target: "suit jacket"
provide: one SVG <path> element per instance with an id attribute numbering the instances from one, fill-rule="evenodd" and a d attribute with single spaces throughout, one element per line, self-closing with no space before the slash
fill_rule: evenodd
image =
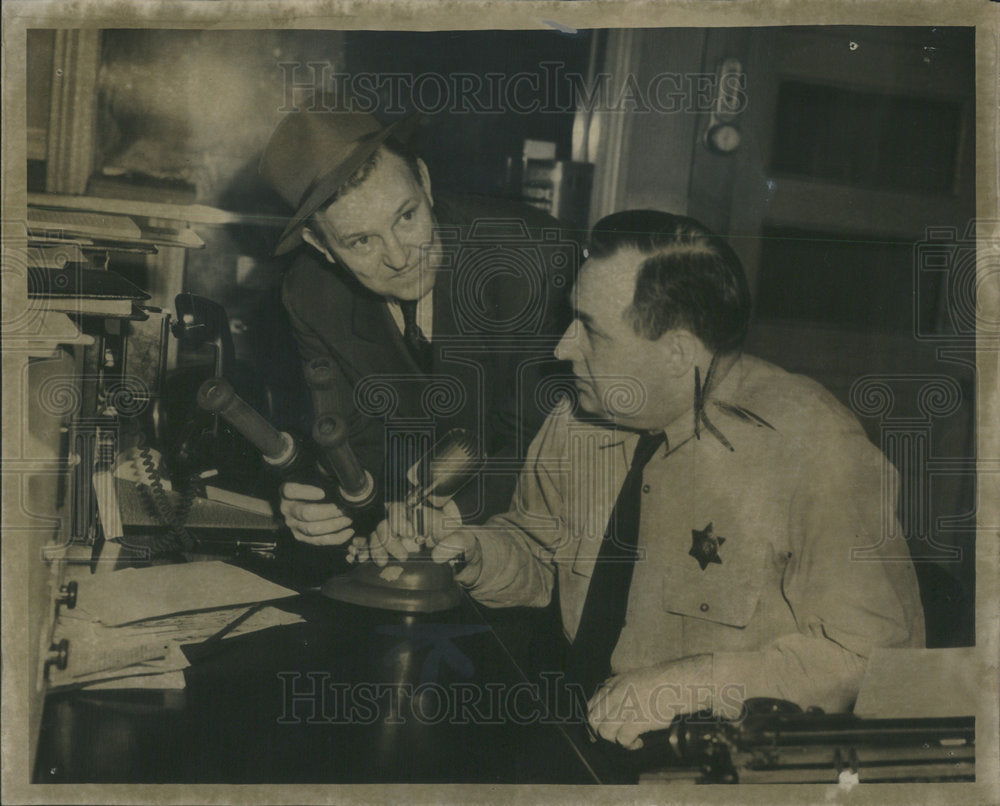
<path id="1" fill-rule="evenodd" d="M 450 428 L 465 428 L 477 435 L 488 459 L 483 472 L 454 498 L 467 521 L 478 522 L 507 509 L 527 447 L 557 396 L 557 388 L 566 377 L 551 354 L 569 319 L 568 293 L 579 261 L 580 247 L 551 217 L 520 203 L 472 197 L 441 197 L 434 209 L 444 256 L 433 293 L 432 372 L 424 373 L 413 359 L 382 297 L 367 290 L 341 267 L 333 265 L 311 250 L 300 254 L 284 278 L 282 294 L 304 364 L 318 357 L 333 359 L 337 376 L 332 390 L 312 390 L 314 417 L 331 411 L 347 419 L 354 451 L 393 501 L 405 494 L 405 470 Z"/>

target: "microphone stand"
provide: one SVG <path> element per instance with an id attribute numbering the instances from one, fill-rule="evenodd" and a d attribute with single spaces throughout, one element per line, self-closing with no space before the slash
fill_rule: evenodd
<path id="1" fill-rule="evenodd" d="M 423 546 L 401 561 L 391 558 L 384 568 L 372 562 L 359 563 L 349 573 L 329 577 L 320 589 L 323 595 L 336 600 L 369 607 L 376 607 L 407 612 L 434 612 L 454 608 L 461 600 L 462 590 L 454 578 L 455 569 L 451 564 L 434 562 L 429 547 Z M 417 462 L 410 471 L 411 487 L 404 502 L 419 533 L 423 532 L 422 513 L 424 504 L 441 506 L 476 475 L 482 463 L 475 436 L 465 429 L 451 429 L 439 440 L 427 455 Z"/>

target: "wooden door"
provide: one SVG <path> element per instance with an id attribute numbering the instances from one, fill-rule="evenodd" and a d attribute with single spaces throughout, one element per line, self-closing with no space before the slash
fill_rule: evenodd
<path id="1" fill-rule="evenodd" d="M 708 34 L 703 69 L 710 72 L 724 57 L 737 57 L 744 67 L 746 105 L 735 122 L 742 136 L 735 152 L 720 155 L 695 142 L 689 212 L 729 235 L 746 266 L 755 298 L 755 317 L 746 351 L 819 380 L 858 415 L 873 441 L 885 450 L 904 478 L 899 511 L 912 555 L 937 562 L 971 591 L 974 568 L 975 255 L 970 237 L 975 214 L 975 117 L 973 33 L 972 29 L 847 27 L 713 30 Z"/>

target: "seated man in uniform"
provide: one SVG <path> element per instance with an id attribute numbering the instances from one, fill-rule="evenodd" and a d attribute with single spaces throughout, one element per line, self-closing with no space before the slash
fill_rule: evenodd
<path id="1" fill-rule="evenodd" d="M 555 353 L 572 364 L 579 398 L 554 409 L 533 442 L 510 510 L 481 526 L 460 526 L 437 510 L 427 509 L 424 538 L 439 562 L 461 559 L 456 576 L 477 600 L 490 606 L 545 605 L 556 589 L 569 648 L 567 678 L 586 692 L 589 724 L 600 736 L 629 748 L 641 747 L 641 733 L 667 726 L 675 715 L 708 709 L 734 717 L 746 698 L 769 697 L 835 712 L 851 708 L 872 648 L 922 646 L 924 625 L 913 564 L 878 560 L 895 502 L 884 500 L 886 461 L 851 414 L 817 383 L 740 352 L 749 323 L 750 295 L 742 266 L 728 245 L 692 219 L 653 211 L 631 211 L 608 216 L 597 224 L 575 290 L 576 315 Z M 380 524 L 372 542 L 380 546 L 414 534 L 411 525 L 391 534 L 387 524 L 403 522 L 398 516 Z"/>
<path id="2" fill-rule="evenodd" d="M 537 392 L 540 379 L 553 368 L 551 349 L 569 318 L 568 295 L 579 249 L 553 218 L 522 203 L 434 193 L 426 164 L 408 149 L 416 119 L 407 118 L 385 127 L 365 112 L 339 111 L 295 111 L 280 123 L 262 155 L 261 176 L 295 209 L 275 254 L 300 249 L 284 279 L 282 293 L 303 363 L 326 360 L 333 382 L 313 391 L 314 417 L 333 412 L 347 420 L 352 448 L 390 498 L 399 498 L 406 470 L 432 440 L 454 427 L 472 430 L 489 460 L 485 473 L 490 483 L 468 484 L 454 502 L 462 517 L 475 523 L 507 508 L 525 451 L 547 412 Z M 320 503 L 321 489 L 291 482 L 283 487 L 282 513 L 294 536 L 303 543 L 339 546 L 354 537 L 353 521 L 334 504 Z M 416 431 L 426 438 L 415 446 Z"/>

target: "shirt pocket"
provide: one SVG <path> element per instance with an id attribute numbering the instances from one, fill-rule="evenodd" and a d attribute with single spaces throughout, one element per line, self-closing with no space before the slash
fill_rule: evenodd
<path id="1" fill-rule="evenodd" d="M 666 612 L 738 628 L 747 626 L 758 606 L 766 576 L 766 553 L 764 544 L 756 541 L 745 542 L 735 535 L 718 548 L 721 563 L 710 563 L 702 570 L 697 559 L 685 553 L 673 556 L 662 576 L 661 604 Z"/>

